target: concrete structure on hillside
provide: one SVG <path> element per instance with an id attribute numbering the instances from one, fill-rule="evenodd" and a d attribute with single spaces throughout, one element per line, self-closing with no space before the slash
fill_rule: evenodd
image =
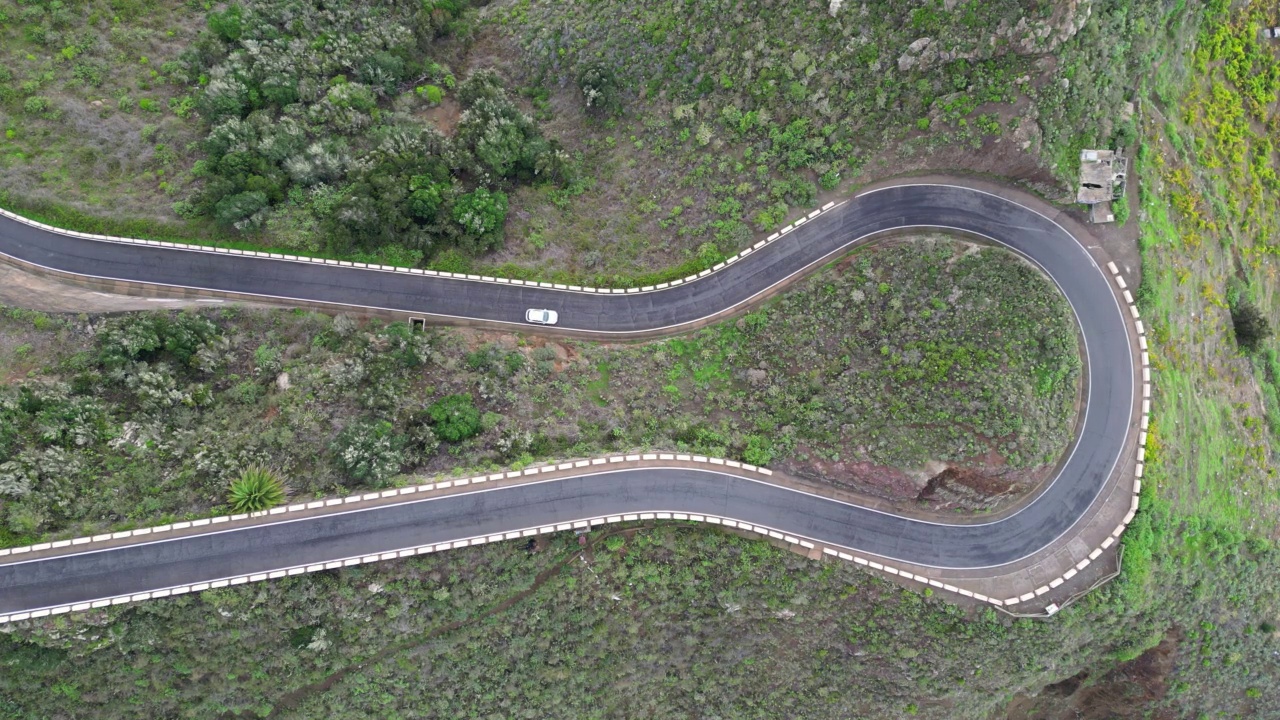
<path id="1" fill-rule="evenodd" d="M 1077 202 L 1090 206 L 1090 217 L 1093 222 L 1112 222 L 1114 218 L 1111 209 L 1111 201 L 1123 197 L 1125 189 L 1125 180 L 1127 169 L 1127 159 L 1117 151 L 1085 149 L 1081 151 L 1079 180 L 1077 188 Z"/>

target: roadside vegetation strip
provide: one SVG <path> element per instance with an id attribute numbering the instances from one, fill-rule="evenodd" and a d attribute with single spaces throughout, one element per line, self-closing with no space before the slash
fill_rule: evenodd
<path id="1" fill-rule="evenodd" d="M 803 224 L 844 205 L 847 201 L 829 202 L 749 247 L 709 268 L 682 278 L 660 283 L 630 288 L 602 288 L 442 271 L 304 256 L 214 246 L 98 235 L 58 228 L 0 208 L 0 216 L 44 231 L 95 241 L 156 247 L 197 252 L 208 252 L 304 263 L 396 273 L 403 273 L 487 283 L 518 285 L 583 293 L 612 294 L 632 294 L 653 292 L 695 281 L 716 272 L 769 245 Z"/>

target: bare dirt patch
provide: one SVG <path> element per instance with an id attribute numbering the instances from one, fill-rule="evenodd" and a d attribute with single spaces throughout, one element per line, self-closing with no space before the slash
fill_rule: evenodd
<path id="1" fill-rule="evenodd" d="M 1175 717 L 1166 711 L 1152 716 L 1149 708 L 1166 695 L 1179 641 L 1177 634 L 1172 632 L 1156 646 L 1134 660 L 1120 665 L 1104 675 L 1094 678 L 1086 671 L 1060 682 L 1046 686 L 1036 696 L 1016 695 L 1005 712 L 1005 720 L 1126 720 L 1140 718 L 1165 719 Z"/>
<path id="2" fill-rule="evenodd" d="M 445 97 L 438 106 L 423 110 L 418 115 L 430 123 L 445 136 L 452 136 L 462 116 L 462 107 L 453 97 Z"/>

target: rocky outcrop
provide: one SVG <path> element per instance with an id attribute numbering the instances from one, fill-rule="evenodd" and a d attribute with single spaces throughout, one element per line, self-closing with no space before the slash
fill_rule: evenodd
<path id="1" fill-rule="evenodd" d="M 924 70 L 959 59 L 975 59 L 989 56 L 994 49 L 1007 48 L 1018 54 L 1029 55 L 1051 53 L 1081 30 L 1090 17 L 1092 0 L 1067 0 L 1055 7 L 1052 15 L 1046 19 L 1030 19 L 1024 16 L 1015 22 L 1003 21 L 992 32 L 985 47 L 977 43 L 967 49 L 960 49 L 954 44 L 927 37 L 919 38 L 911 42 L 897 61 L 899 71 Z M 955 5 L 948 1 L 944 6 L 949 10 Z"/>

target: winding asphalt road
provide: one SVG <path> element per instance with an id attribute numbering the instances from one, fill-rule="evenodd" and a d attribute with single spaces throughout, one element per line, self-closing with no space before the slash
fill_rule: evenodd
<path id="1" fill-rule="evenodd" d="M 1104 274 L 1077 239 L 1052 220 L 1022 205 L 981 191 L 946 185 L 903 185 L 865 193 L 709 276 L 673 288 L 633 294 L 608 295 L 113 243 L 61 235 L 0 218 L 0 253 L 29 264 L 88 276 L 391 310 L 421 315 L 520 325 L 526 307 L 557 309 L 561 328 L 606 336 L 633 336 L 655 331 L 669 333 L 748 303 L 794 276 L 884 233 L 915 228 L 948 229 L 982 237 L 1016 251 L 1040 266 L 1058 284 L 1075 311 L 1085 346 L 1087 399 L 1078 436 L 1058 474 L 1038 498 L 1013 515 L 985 524 L 950 525 L 895 516 L 722 471 L 674 467 L 589 472 L 571 477 L 126 546 L 0 564 L 0 614 L 130 594 L 347 557 L 612 514 L 659 511 L 712 514 L 772 527 L 827 543 L 924 566 L 959 569 L 995 567 L 1020 560 L 1056 542 L 1084 516 L 1115 468 L 1131 427 L 1135 388 L 1134 366 L 1125 316 Z"/>

